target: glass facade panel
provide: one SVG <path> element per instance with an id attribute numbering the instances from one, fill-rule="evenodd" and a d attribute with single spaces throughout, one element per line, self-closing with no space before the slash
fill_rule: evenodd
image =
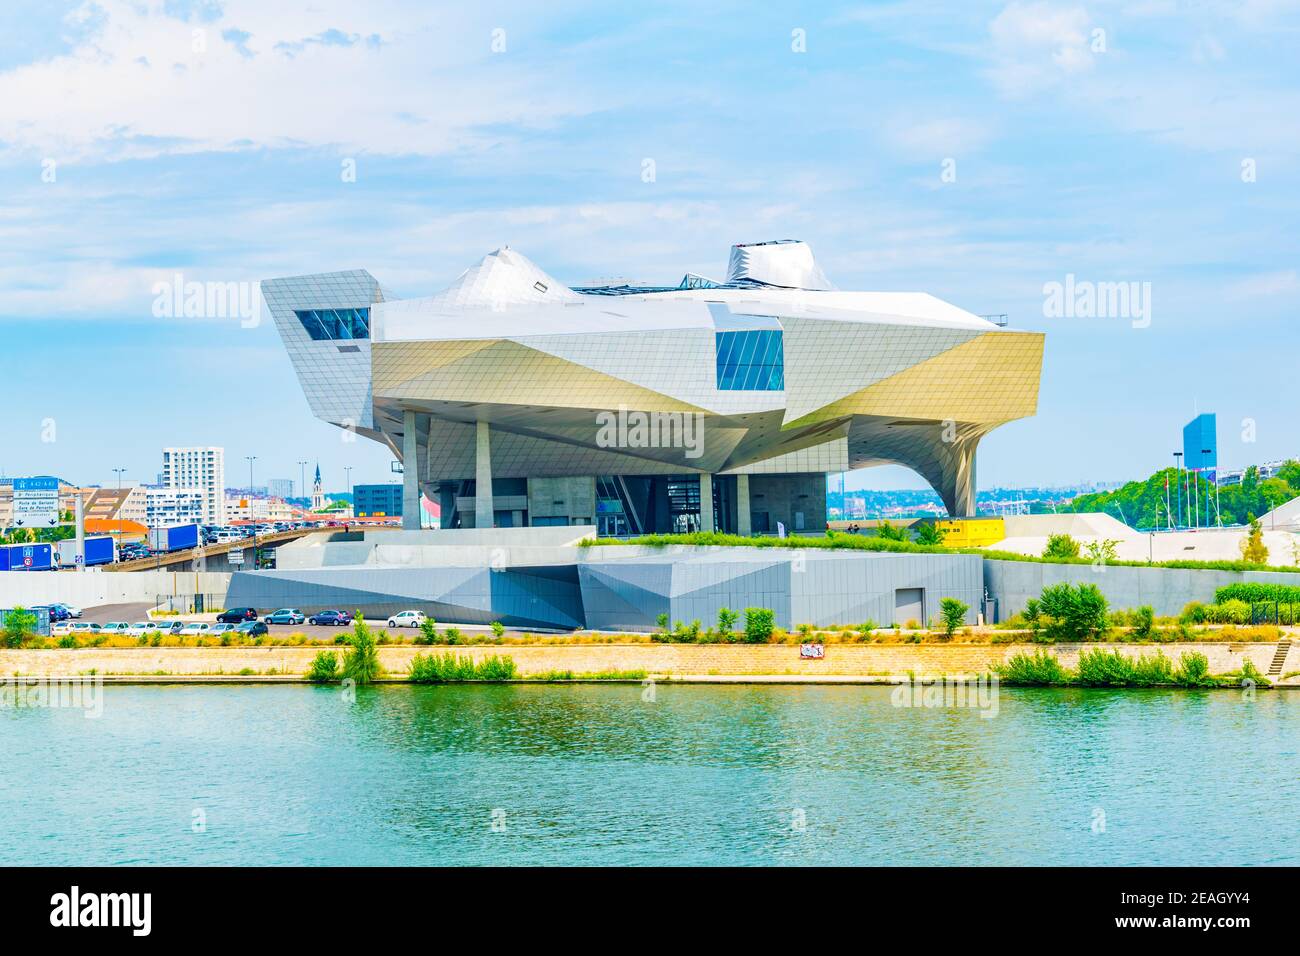
<path id="1" fill-rule="evenodd" d="M 780 391 L 784 389 L 784 367 L 782 331 L 778 329 L 715 332 L 716 358 L 716 382 L 718 390 L 749 390 Z"/>
<path id="2" fill-rule="evenodd" d="M 344 340 L 369 338 L 369 308 L 346 308 L 344 309 L 329 309 L 295 310 L 295 314 L 313 340 Z"/>

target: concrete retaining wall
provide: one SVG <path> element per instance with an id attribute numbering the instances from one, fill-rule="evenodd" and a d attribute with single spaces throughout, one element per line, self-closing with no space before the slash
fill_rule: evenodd
<path id="1" fill-rule="evenodd" d="M 480 660 L 491 655 L 509 655 L 523 676 L 560 669 L 581 673 L 634 670 L 682 676 L 786 674 L 806 676 L 892 676 L 984 673 L 1014 654 L 1042 649 L 1057 655 L 1066 667 L 1076 667 L 1081 645 L 827 645 L 823 661 L 800 660 L 798 645 L 696 645 L 618 644 L 439 647 L 387 646 L 378 648 L 383 665 L 392 674 L 404 674 L 414 653 L 452 653 Z M 72 676 L 93 670 L 100 674 L 236 674 L 247 668 L 261 675 L 274 668 L 279 674 L 302 675 L 321 647 L 242 647 L 238 648 L 144 648 L 56 650 L 0 650 L 0 676 Z M 1266 673 L 1277 644 L 1188 643 L 1173 645 L 1092 644 L 1085 647 L 1117 650 L 1129 657 L 1155 654 L 1158 650 L 1176 664 L 1183 654 L 1197 651 L 1207 656 L 1212 674 L 1238 671 L 1246 659 Z M 1300 649 L 1293 649 L 1283 672 L 1300 669 Z"/>
<path id="2" fill-rule="evenodd" d="M 1063 564 L 986 560 L 984 564 L 984 581 L 990 595 L 998 599 L 1000 620 L 1024 609 L 1026 599 L 1039 597 L 1044 586 L 1065 582 L 1073 584 L 1095 584 L 1106 597 L 1112 609 L 1128 609 L 1150 604 L 1157 615 L 1178 615 L 1188 602 L 1212 602 L 1216 589 L 1229 584 L 1254 581 L 1275 584 L 1300 586 L 1300 573 L 1268 572 L 1243 572 L 1080 564 Z"/>
<path id="3" fill-rule="evenodd" d="M 26 606 L 56 602 L 64 602 L 80 607 L 91 607 L 107 604 L 153 602 L 160 595 L 208 595 L 222 607 L 231 576 L 227 573 L 180 571 L 111 572 L 88 570 L 83 572 L 0 572 L 0 607 Z"/>

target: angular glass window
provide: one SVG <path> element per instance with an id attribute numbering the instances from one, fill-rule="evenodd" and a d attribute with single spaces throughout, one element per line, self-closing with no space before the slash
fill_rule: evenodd
<path id="1" fill-rule="evenodd" d="M 782 331 L 778 329 L 715 332 L 716 360 L 716 387 L 720 390 L 745 390 L 784 391 L 784 368 Z"/>
<path id="2" fill-rule="evenodd" d="M 329 309 L 295 310 L 295 314 L 313 340 L 336 340 L 369 339 L 369 308 L 346 308 L 344 309 Z"/>

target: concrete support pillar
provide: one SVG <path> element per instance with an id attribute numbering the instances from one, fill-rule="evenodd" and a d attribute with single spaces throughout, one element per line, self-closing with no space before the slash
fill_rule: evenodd
<path id="1" fill-rule="evenodd" d="M 406 530 L 420 530 L 420 495 L 418 449 L 418 436 L 416 414 L 413 410 L 403 410 L 403 440 L 402 444 L 403 472 L 403 499 L 402 528 Z"/>
<path id="2" fill-rule="evenodd" d="M 972 442 L 959 451 L 954 480 L 952 511 L 953 517 L 974 517 L 976 513 L 976 492 L 975 465 L 976 443 Z"/>
<path id="3" fill-rule="evenodd" d="M 752 532 L 749 485 L 749 475 L 743 473 L 736 476 L 737 533 L 742 536 L 750 536 Z"/>
<path id="4" fill-rule="evenodd" d="M 699 478 L 700 484 L 700 525 L 702 531 L 711 532 L 715 530 L 713 503 L 713 495 L 712 476 L 708 473 L 702 473 Z"/>
<path id="5" fill-rule="evenodd" d="M 484 421 L 478 421 L 476 428 L 476 461 L 475 528 L 494 528 L 494 509 L 492 489 L 492 471 L 491 466 L 489 424 Z"/>

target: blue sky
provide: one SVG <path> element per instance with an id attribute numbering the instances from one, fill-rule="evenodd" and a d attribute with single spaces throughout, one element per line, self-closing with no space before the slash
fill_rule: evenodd
<path id="1" fill-rule="evenodd" d="M 571 284 L 603 276 L 673 283 L 686 271 L 720 275 L 732 242 L 802 237 L 840 288 L 928 291 L 977 313 L 1009 313 L 1013 326 L 1048 332 L 1039 415 L 1000 428 L 980 446 L 979 484 L 1028 485 L 1137 477 L 1167 464 L 1194 412 L 1217 411 L 1225 467 L 1300 454 L 1287 358 L 1300 352 L 1300 4 L 1291 0 L 813 4 L 433 4 L 425 2 L 113 0 L 85 3 L 7 1 L 0 13 L 0 317 L 7 414 L 0 416 L 0 471 L 111 483 L 113 466 L 152 481 L 166 443 L 225 446 L 230 484 L 240 480 L 244 455 L 258 455 L 257 478 L 298 476 L 298 459 L 320 460 L 327 487 L 389 478 L 389 455 L 368 441 L 348 442 L 311 416 L 270 322 L 154 318 L 152 285 L 180 273 L 188 281 L 233 281 L 365 267 L 397 296 L 431 294 L 488 251 L 507 243 Z M 1043 285 L 1070 275 L 1082 281 L 1151 283 L 1151 321 L 1045 317 Z M 851 474 L 849 487 L 922 487 L 911 473 L 890 467 Z M 356 160 L 356 182 L 340 176 L 346 159 Z"/>

